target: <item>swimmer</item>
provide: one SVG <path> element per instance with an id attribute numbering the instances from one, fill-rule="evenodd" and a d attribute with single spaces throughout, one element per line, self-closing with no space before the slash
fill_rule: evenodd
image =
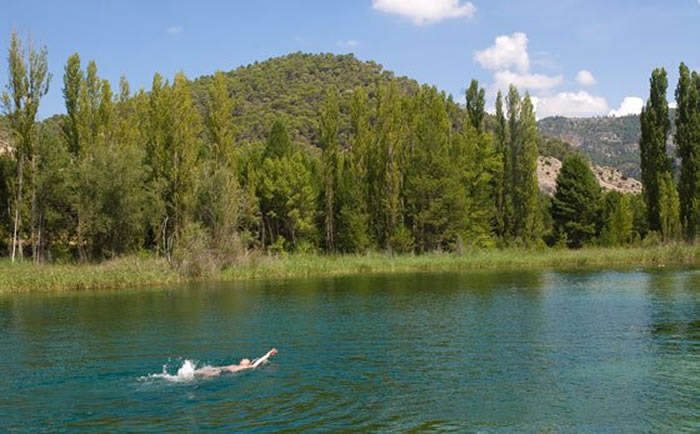
<path id="1" fill-rule="evenodd" d="M 250 369 L 254 369 L 267 362 L 270 357 L 277 354 L 277 350 L 273 348 L 263 356 L 252 361 L 246 358 L 242 359 L 239 364 L 217 367 L 212 367 L 208 366 L 195 370 L 193 374 L 207 377 L 211 377 L 228 373 L 233 373 Z"/>

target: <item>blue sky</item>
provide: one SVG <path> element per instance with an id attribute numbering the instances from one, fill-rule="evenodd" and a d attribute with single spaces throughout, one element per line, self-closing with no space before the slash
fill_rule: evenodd
<path id="1" fill-rule="evenodd" d="M 362 60 L 373 60 L 396 72 L 436 86 L 460 98 L 469 79 L 477 78 L 493 98 L 496 89 L 515 83 L 535 96 L 539 117 L 555 114 L 587 116 L 635 112 L 648 92 L 648 78 L 653 67 L 665 66 L 670 74 L 669 98 L 675 87 L 678 64 L 684 60 L 692 69 L 700 69 L 700 0 L 522 0 L 399 0 L 125 1 L 102 0 L 51 2 L 34 0 L 8 1 L 3 3 L 0 24 L 0 47 L 7 47 L 12 29 L 48 48 L 53 81 L 39 113 L 43 117 L 64 111 L 61 91 L 64 62 L 71 53 L 78 52 L 83 60 L 95 59 L 100 75 L 115 82 L 123 73 L 134 88 L 148 87 L 155 71 L 170 77 L 181 69 L 190 78 L 296 51 L 354 53 Z M 0 85 L 6 86 L 7 69 L 5 60 L 0 67 Z"/>

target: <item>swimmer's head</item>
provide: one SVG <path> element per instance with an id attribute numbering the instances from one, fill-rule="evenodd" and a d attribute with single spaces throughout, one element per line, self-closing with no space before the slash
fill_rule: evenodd
<path id="1" fill-rule="evenodd" d="M 245 358 L 240 361 L 239 365 L 243 366 L 247 366 L 251 364 L 251 363 L 250 359 Z"/>

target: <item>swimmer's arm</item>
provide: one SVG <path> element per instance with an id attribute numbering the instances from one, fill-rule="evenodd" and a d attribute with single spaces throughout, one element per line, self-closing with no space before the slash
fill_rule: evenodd
<path id="1" fill-rule="evenodd" d="M 250 367 L 254 369 L 261 365 L 261 364 L 266 363 L 270 356 L 277 354 L 277 350 L 273 348 L 272 350 L 271 350 L 263 356 L 256 360 L 255 361 Z"/>

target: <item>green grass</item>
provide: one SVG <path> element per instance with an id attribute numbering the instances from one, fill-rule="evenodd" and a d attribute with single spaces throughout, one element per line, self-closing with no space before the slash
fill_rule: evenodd
<path id="1" fill-rule="evenodd" d="M 580 250 L 560 250 L 556 249 L 528 250 L 509 249 L 503 250 L 480 250 L 462 255 L 439 253 L 420 255 L 391 256 L 377 253 L 365 255 L 327 256 L 317 255 L 293 255 L 276 257 L 253 255 L 238 266 L 224 270 L 210 279 L 224 281 L 254 279 L 306 277 L 381 273 L 461 271 L 492 269 L 526 270 L 539 269 L 625 269 L 640 267 L 685 266 L 696 267 L 700 265 L 700 244 L 690 245 L 672 245 L 643 248 L 588 248 Z M 7 259 L 0 261 L 0 293 L 18 292 L 132 288 L 148 286 L 163 286 L 186 281 L 162 259 L 132 256 L 94 265 L 34 265 L 30 263 L 11 264 Z"/>

